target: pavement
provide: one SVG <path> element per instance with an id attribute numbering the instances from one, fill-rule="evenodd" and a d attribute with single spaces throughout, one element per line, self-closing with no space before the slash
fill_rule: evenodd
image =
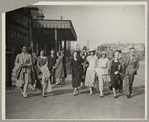
<path id="1" fill-rule="evenodd" d="M 64 85 L 60 85 L 56 86 L 52 84 L 53 90 L 53 92 L 51 93 L 46 94 L 47 98 L 43 98 L 40 93 L 40 90 L 38 89 L 35 91 L 29 91 L 28 94 L 29 98 L 23 98 L 21 94 L 20 89 L 15 87 L 11 87 L 6 89 L 6 119 L 144 119 L 145 117 L 145 67 L 144 63 L 140 62 L 140 67 L 138 71 L 138 75 L 135 78 L 135 80 L 133 86 L 132 97 L 127 99 L 123 92 L 122 94 L 117 92 L 118 98 L 113 98 L 113 96 L 112 92 L 108 89 L 108 85 L 105 86 L 105 90 L 104 91 L 105 97 L 101 98 L 99 96 L 99 92 L 95 92 L 95 94 L 89 96 L 89 92 L 88 88 L 80 89 L 80 94 L 76 96 L 73 95 L 73 89 L 71 85 L 71 75 L 69 74 L 66 79 L 66 84 Z"/>

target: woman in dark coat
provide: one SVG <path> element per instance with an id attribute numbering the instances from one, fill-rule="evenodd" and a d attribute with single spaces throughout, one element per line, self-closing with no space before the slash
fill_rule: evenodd
<path id="1" fill-rule="evenodd" d="M 74 57 L 70 59 L 70 65 L 72 76 L 72 86 L 74 89 L 74 94 L 75 96 L 79 93 L 78 86 L 80 86 L 80 82 L 82 81 L 82 62 L 81 58 L 78 57 L 78 55 L 77 51 L 74 51 L 73 56 Z"/>
<path id="2" fill-rule="evenodd" d="M 66 76 L 64 68 L 64 64 L 63 55 L 62 57 L 60 52 L 57 52 L 58 59 L 57 57 L 56 63 L 54 69 L 55 67 L 55 75 L 56 81 L 56 85 L 61 84 L 61 83 Z"/>
<path id="3" fill-rule="evenodd" d="M 114 98 L 118 97 L 116 95 L 116 91 L 118 88 L 118 81 L 120 77 L 120 74 L 119 74 L 122 68 L 122 67 L 118 59 L 119 59 L 119 51 L 115 51 L 113 54 L 114 58 L 110 63 L 109 67 L 110 65 L 110 71 L 111 85 L 111 90 L 113 90 Z"/>

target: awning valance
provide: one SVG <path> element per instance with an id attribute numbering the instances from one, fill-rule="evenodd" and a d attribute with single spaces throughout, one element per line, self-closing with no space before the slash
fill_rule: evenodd
<path id="1" fill-rule="evenodd" d="M 48 33 L 52 35 L 55 29 L 57 29 L 57 34 L 58 38 L 60 38 L 62 40 L 68 40 L 75 41 L 77 40 L 77 36 L 73 26 L 71 20 L 35 20 L 31 21 L 33 22 L 33 27 L 36 28 L 42 28 L 48 32 Z"/>

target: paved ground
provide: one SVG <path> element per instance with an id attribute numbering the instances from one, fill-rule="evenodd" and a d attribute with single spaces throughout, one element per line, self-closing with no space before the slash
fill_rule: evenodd
<path id="1" fill-rule="evenodd" d="M 16 88 L 8 89 L 6 91 L 6 118 L 9 119 L 134 119 L 144 119 L 145 117 L 145 68 L 144 63 L 140 63 L 140 67 L 138 71 L 138 75 L 135 78 L 132 98 L 129 99 L 124 96 L 126 95 L 118 93 L 118 98 L 116 99 L 113 98 L 113 95 L 110 90 L 106 87 L 105 90 L 105 96 L 104 98 L 100 98 L 98 92 L 91 96 L 89 95 L 89 91 L 87 88 L 83 89 L 80 90 L 80 94 L 77 96 L 73 96 L 73 90 L 71 86 L 71 78 L 70 74 L 66 80 L 66 84 L 65 85 L 53 86 L 53 93 L 47 94 L 47 98 L 43 98 L 40 94 L 40 92 L 37 88 L 37 91 L 33 92 L 34 91 L 29 91 L 29 98 L 26 99 L 21 96 L 20 89 Z"/>

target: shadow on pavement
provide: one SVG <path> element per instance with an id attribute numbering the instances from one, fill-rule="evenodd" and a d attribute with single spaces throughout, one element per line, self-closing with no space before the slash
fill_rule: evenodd
<path id="1" fill-rule="evenodd" d="M 53 85 L 53 88 L 65 87 L 70 85 L 70 83 L 64 83 L 66 84 L 58 85 Z"/>
<path id="2" fill-rule="evenodd" d="M 55 96 L 60 95 L 71 93 L 73 94 L 73 88 L 71 89 L 63 89 L 54 91 L 53 95 Z"/>
<path id="3" fill-rule="evenodd" d="M 145 86 L 136 86 L 138 87 L 133 87 L 132 89 L 133 91 L 133 95 L 131 97 L 137 96 L 143 94 L 145 94 Z"/>
<path id="4" fill-rule="evenodd" d="M 84 91 L 81 91 L 80 89 L 80 94 L 89 94 L 89 90 L 88 89 Z"/>

